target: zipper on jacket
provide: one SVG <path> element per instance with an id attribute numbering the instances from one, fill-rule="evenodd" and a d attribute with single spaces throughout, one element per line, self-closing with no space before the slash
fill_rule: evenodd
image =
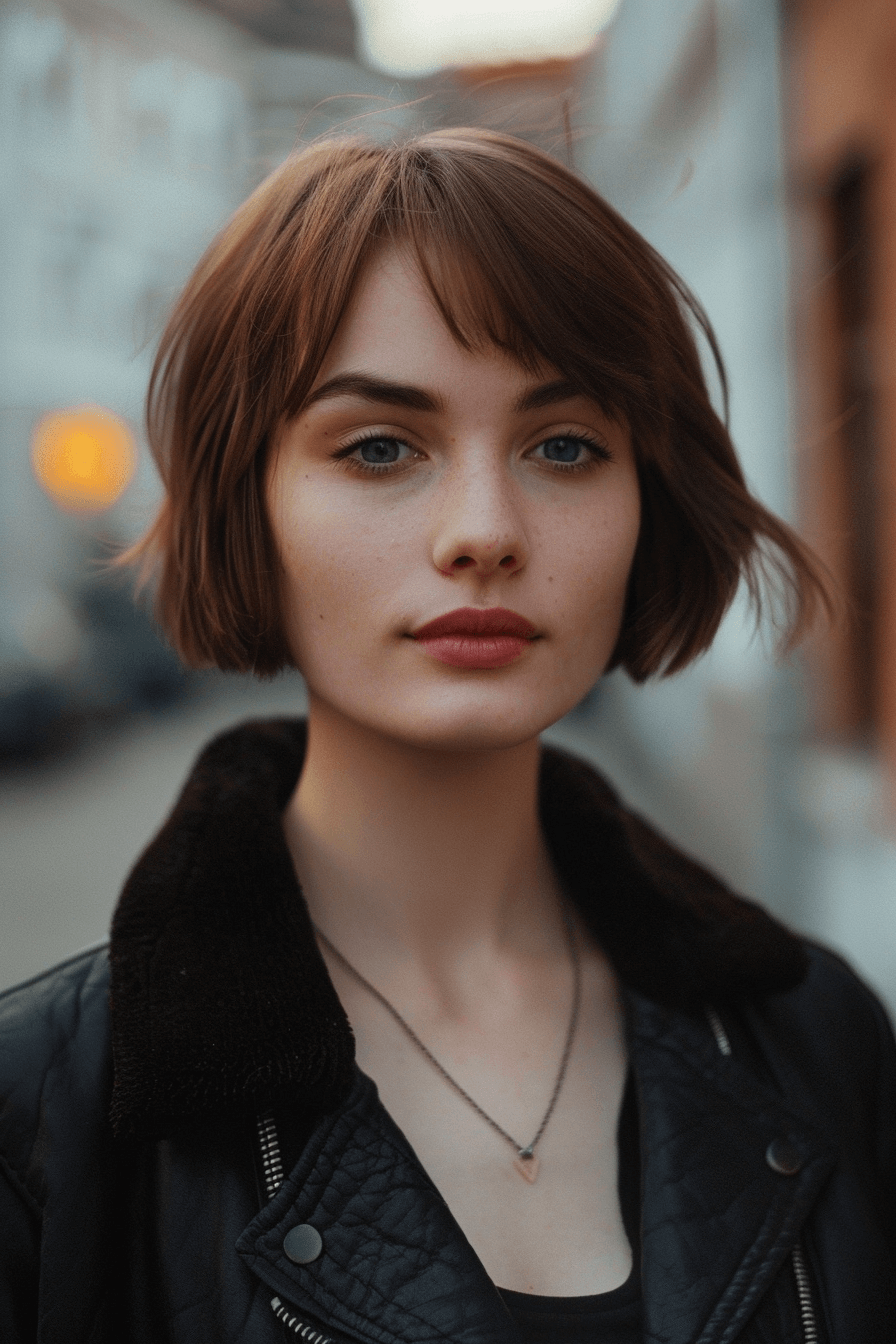
<path id="1" fill-rule="evenodd" d="M 802 1244 L 798 1242 L 793 1248 L 791 1256 L 798 1297 L 805 1344 L 817 1344 L 819 1338 L 807 1266 Z"/>
<path id="2" fill-rule="evenodd" d="M 257 1125 L 265 1190 L 268 1199 L 273 1198 L 284 1179 L 281 1152 L 274 1117 L 270 1111 L 257 1116 Z M 276 1317 L 284 1326 L 309 1344 L 334 1344 L 333 1340 L 294 1314 L 276 1295 L 271 1301 L 271 1307 Z"/>
<path id="3" fill-rule="evenodd" d="M 334 1344 L 333 1340 L 302 1321 L 295 1315 L 290 1315 L 290 1310 L 276 1295 L 270 1302 L 275 1315 L 285 1327 L 310 1344 Z"/>
<path id="4" fill-rule="evenodd" d="M 272 1198 L 281 1184 L 284 1178 L 280 1148 L 273 1114 L 268 1112 L 258 1116 L 257 1125 L 265 1190 L 268 1200 Z"/>
<path id="5" fill-rule="evenodd" d="M 802 1244 L 798 1242 L 790 1253 L 798 1300 L 804 1344 L 818 1344 L 819 1336 L 808 1271 Z M 729 1037 L 719 1014 L 714 1006 L 706 1004 L 704 1012 L 720 1053 L 727 1057 L 732 1055 L 732 1049 Z"/>
<path id="6" fill-rule="evenodd" d="M 720 1053 L 725 1057 L 731 1056 L 732 1050 L 729 1038 L 717 1010 L 711 1005 L 705 1005 L 705 1013 Z"/>

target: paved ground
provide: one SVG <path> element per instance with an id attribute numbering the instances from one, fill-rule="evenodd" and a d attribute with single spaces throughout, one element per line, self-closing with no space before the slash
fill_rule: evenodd
<path id="1" fill-rule="evenodd" d="M 106 936 L 111 911 L 130 867 L 166 815 L 196 753 L 216 731 L 245 717 L 303 712 L 305 701 L 302 683 L 295 677 L 259 685 L 236 678 L 196 701 L 165 715 L 134 719 L 126 729 L 95 742 L 70 760 L 24 774 L 0 779 L 0 989 L 21 980 Z"/>

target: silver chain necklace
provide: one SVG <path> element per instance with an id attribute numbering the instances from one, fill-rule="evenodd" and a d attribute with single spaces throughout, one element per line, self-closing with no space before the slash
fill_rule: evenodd
<path id="1" fill-rule="evenodd" d="M 573 993 L 571 1010 L 563 1050 L 550 1101 L 533 1139 L 524 1147 L 490 1116 L 448 1072 L 421 1040 L 413 1029 L 386 997 L 359 972 L 332 943 L 320 929 L 314 926 L 318 938 L 348 973 L 384 1007 L 437 1072 L 482 1119 L 515 1150 L 514 1169 L 531 1184 L 536 1181 L 539 1170 L 539 1160 L 535 1153 L 535 1148 L 542 1138 L 557 1103 L 566 1075 L 579 1016 L 581 993 L 581 968 L 579 952 L 574 931 L 568 913 L 564 908 L 564 916 L 573 971 Z"/>

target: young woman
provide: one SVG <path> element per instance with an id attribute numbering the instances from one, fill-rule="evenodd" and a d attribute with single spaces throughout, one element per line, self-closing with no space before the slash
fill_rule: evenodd
<path id="1" fill-rule="evenodd" d="M 167 496 L 141 554 L 158 575 L 159 617 L 187 662 L 270 673 L 292 663 L 308 683 L 309 722 L 250 723 L 212 742 L 122 894 L 108 950 L 81 956 L 4 997 L 0 1014 L 1 1333 L 4 1341 L 374 1344 L 585 1342 L 884 1344 L 896 1337 L 896 1053 L 882 1008 L 837 959 L 802 942 L 656 835 L 585 764 L 539 746 L 539 733 L 573 707 L 608 668 L 624 666 L 636 681 L 684 667 L 707 647 L 738 585 L 771 563 L 790 588 L 798 628 L 820 598 L 812 563 L 792 534 L 747 492 L 728 434 L 710 404 L 688 316 L 706 324 L 670 268 L 585 184 L 537 150 L 503 135 L 450 130 L 389 147 L 351 140 L 324 143 L 286 162 L 235 215 L 198 267 L 166 330 L 150 393 L 149 425 Z"/>

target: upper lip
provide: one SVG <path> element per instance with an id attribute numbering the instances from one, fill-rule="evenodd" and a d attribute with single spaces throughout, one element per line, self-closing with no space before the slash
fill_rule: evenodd
<path id="1" fill-rule="evenodd" d="M 454 635 L 483 637 L 504 635 L 530 639 L 537 635 L 536 626 L 520 615 L 505 608 L 461 608 L 436 618 L 412 632 L 414 639 L 429 639 Z"/>

